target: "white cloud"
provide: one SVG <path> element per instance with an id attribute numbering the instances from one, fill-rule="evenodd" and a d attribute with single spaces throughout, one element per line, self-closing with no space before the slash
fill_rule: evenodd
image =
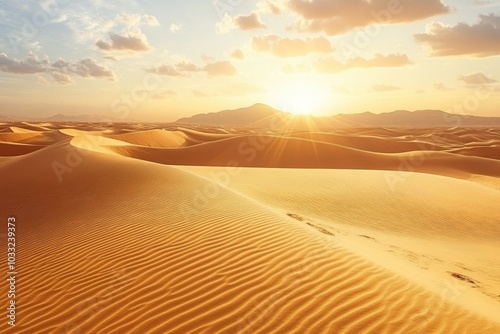
<path id="1" fill-rule="evenodd" d="M 175 34 L 176 33 L 180 30 L 180 25 L 176 24 L 177 23 L 173 23 L 170 25 L 170 29 L 171 33 Z"/>

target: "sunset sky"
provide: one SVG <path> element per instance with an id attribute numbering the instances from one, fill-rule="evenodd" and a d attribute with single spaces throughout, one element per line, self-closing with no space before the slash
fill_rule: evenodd
<path id="1" fill-rule="evenodd" d="M 10 1 L 0 1 L 0 115 L 17 115 L 27 117 L 45 117 L 61 113 L 70 115 L 95 114 L 116 117 L 124 120 L 171 121 L 194 114 L 243 107 L 260 102 L 285 111 L 323 115 L 371 111 L 376 113 L 396 110 L 439 109 L 450 112 L 500 117 L 500 2 L 496 0 L 280 0 L 259 1 L 241 0 L 178 0 L 160 1 L 88 0 Z"/>

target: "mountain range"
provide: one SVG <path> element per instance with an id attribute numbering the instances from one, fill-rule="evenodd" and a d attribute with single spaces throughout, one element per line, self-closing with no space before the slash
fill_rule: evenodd
<path id="1" fill-rule="evenodd" d="M 453 114 L 438 110 L 420 110 L 414 111 L 398 110 L 391 112 L 376 114 L 369 112 L 354 114 L 341 114 L 329 116 L 292 115 L 273 108 L 264 104 L 256 104 L 249 107 L 204 114 L 198 114 L 191 117 L 178 119 L 176 123 L 180 124 L 199 125 L 245 127 L 268 128 L 272 127 L 307 128 L 315 127 L 320 128 L 365 127 L 393 127 L 416 128 L 439 127 L 500 127 L 500 117 L 487 117 Z"/>
<path id="2" fill-rule="evenodd" d="M 398 110 L 390 112 L 377 114 L 368 112 L 353 114 L 339 114 L 330 116 L 293 115 L 263 104 L 258 103 L 251 106 L 242 108 L 201 114 L 179 119 L 172 123 L 180 125 L 195 125 L 250 128 L 274 128 L 307 129 L 315 128 L 320 129 L 330 128 L 375 127 L 427 128 L 436 127 L 449 128 L 456 127 L 500 127 L 500 117 L 487 117 L 453 114 L 438 110 L 418 110 L 414 111 Z M 111 117 L 96 115 L 80 115 L 74 116 L 58 114 L 47 118 L 30 119 L 24 118 L 20 119 L 14 116 L 0 116 L 0 122 L 26 121 L 37 122 L 85 122 L 92 123 L 111 122 L 115 123 L 136 122 L 132 120 L 125 120 Z"/>

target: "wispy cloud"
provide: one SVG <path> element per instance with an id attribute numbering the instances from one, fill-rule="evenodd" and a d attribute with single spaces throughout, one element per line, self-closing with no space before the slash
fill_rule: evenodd
<path id="1" fill-rule="evenodd" d="M 387 55 L 377 54 L 371 58 L 363 58 L 359 57 L 351 59 L 345 63 L 340 62 L 333 57 L 320 59 L 313 64 L 314 69 L 319 73 L 338 73 L 347 70 L 357 68 L 365 68 L 388 67 L 400 67 L 412 64 L 412 62 L 406 54 L 391 54 Z"/>
<path id="2" fill-rule="evenodd" d="M 267 35 L 265 36 L 257 36 L 252 39 L 253 50 L 263 52 L 270 52 L 278 57 L 293 57 L 304 56 L 311 53 L 327 53 L 333 51 L 333 49 L 329 41 L 323 37 L 317 37 L 302 39 L 283 38 L 276 35 Z"/>
<path id="3" fill-rule="evenodd" d="M 146 72 L 175 77 L 191 77 L 192 74 L 196 72 L 205 72 L 209 77 L 224 76 L 231 76 L 237 74 L 237 71 L 230 61 L 217 61 L 209 62 L 203 66 L 199 66 L 188 60 L 183 60 L 175 63 L 163 63 L 154 67 L 146 69 Z"/>

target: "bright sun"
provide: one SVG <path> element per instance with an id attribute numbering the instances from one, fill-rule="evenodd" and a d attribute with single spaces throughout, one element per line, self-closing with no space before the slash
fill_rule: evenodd
<path id="1" fill-rule="evenodd" d="M 290 113 L 300 115 L 309 115 L 318 112 L 321 108 L 325 106 L 327 98 L 327 94 L 324 88 L 315 83 L 305 82 L 295 82 L 287 83 L 280 87 L 275 96 L 277 104 L 281 110 Z"/>

